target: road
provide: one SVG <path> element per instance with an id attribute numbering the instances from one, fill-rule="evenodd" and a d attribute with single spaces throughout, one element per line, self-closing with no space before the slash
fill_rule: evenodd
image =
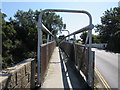
<path id="1" fill-rule="evenodd" d="M 120 54 L 116 54 L 108 52 L 104 51 L 106 50 L 101 50 L 93 48 L 92 49 L 94 52 L 95 50 L 95 66 L 101 74 L 111 88 L 118 88 L 118 85 L 119 83 L 120 84 L 119 82 L 118 84 L 118 78 L 119 74 L 120 76 L 120 71 L 118 74 L 118 70 L 120 70 L 120 65 L 119 67 L 120 62 L 120 60 L 118 65 L 118 59 L 120 59 Z"/>

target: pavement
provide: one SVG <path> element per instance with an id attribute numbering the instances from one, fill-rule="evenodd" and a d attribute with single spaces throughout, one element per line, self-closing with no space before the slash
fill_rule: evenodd
<path id="1" fill-rule="evenodd" d="M 48 70 L 43 84 L 41 87 L 42 88 L 46 89 L 50 88 L 48 89 L 53 88 L 60 88 L 64 90 L 67 90 L 65 89 L 70 90 L 72 88 L 74 90 L 76 90 L 77 87 L 77 90 L 88 90 L 88 86 L 86 82 L 85 82 L 83 78 L 80 74 L 79 71 L 77 71 L 74 65 L 74 61 L 73 63 L 70 59 L 69 61 L 68 59 L 64 53 L 57 47 L 56 47 L 53 53 L 50 61 Z"/>
<path id="2" fill-rule="evenodd" d="M 99 74 L 102 78 L 103 82 L 105 81 L 105 83 L 108 83 L 104 85 L 111 87 L 109 88 L 118 88 L 119 85 L 120 87 L 119 83 L 120 85 L 119 81 L 120 83 L 119 79 L 120 81 L 119 77 L 120 73 L 119 70 L 120 72 L 120 66 L 119 68 L 120 61 L 118 61 L 120 57 L 120 54 L 116 53 L 118 54 L 107 52 L 105 50 L 101 50 L 93 48 L 92 50 L 95 51 L 95 66 L 97 70 L 99 73 Z"/>
<path id="3" fill-rule="evenodd" d="M 41 88 L 63 88 L 62 75 L 61 65 L 59 53 L 58 50 L 59 52 L 58 47 L 55 48 L 50 61 L 49 64 L 49 66 L 46 77 L 45 78 L 43 85 L 42 84 Z"/>

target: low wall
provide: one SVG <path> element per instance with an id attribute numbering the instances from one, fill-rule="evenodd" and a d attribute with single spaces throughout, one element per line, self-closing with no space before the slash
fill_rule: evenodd
<path id="1" fill-rule="evenodd" d="M 0 73 L 0 90 L 9 89 L 7 90 L 11 89 L 11 90 L 19 88 L 35 88 L 35 79 L 36 67 L 35 69 L 36 65 L 35 60 L 33 59 L 28 59 L 19 63 L 13 67 L 7 68 L 6 70 L 2 70 Z"/>
<path id="2" fill-rule="evenodd" d="M 1 71 L 0 74 L 0 90 L 8 89 L 9 90 L 9 89 L 14 90 L 12 89 L 28 88 L 35 88 L 35 75 L 37 70 L 36 69 L 36 63 L 34 59 L 28 59 L 26 60 L 25 60 L 19 63 L 14 66 Z M 52 55 L 54 49 L 56 45 L 56 43 L 54 42 L 48 42 L 50 43 L 41 45 L 41 83 L 43 83 L 45 74 L 49 63 L 49 61 Z"/>
<path id="3" fill-rule="evenodd" d="M 56 45 L 56 43 L 54 42 L 48 42 L 50 43 L 41 45 L 41 85 L 44 81 L 45 74 L 49 63 L 49 61 L 51 57 L 53 52 Z"/>
<path id="4" fill-rule="evenodd" d="M 59 47 L 64 51 L 67 56 L 68 56 L 69 60 L 73 60 L 74 62 L 75 58 L 74 47 L 72 43 L 62 42 Z"/>
<path id="5" fill-rule="evenodd" d="M 88 77 L 88 63 L 89 65 L 88 60 L 89 60 L 88 57 L 88 50 L 84 47 L 77 44 L 75 45 L 74 46 L 75 52 L 74 50 L 75 54 L 75 65 L 76 65 L 78 70 L 81 70 L 83 74 L 84 74 L 87 79 Z"/>
<path id="6" fill-rule="evenodd" d="M 69 59 L 70 60 L 74 61 L 74 64 L 77 70 L 81 71 L 84 75 L 85 76 L 85 80 L 88 79 L 88 69 L 89 63 L 88 54 L 88 50 L 83 46 L 76 44 L 74 44 L 66 42 L 62 42 L 60 45 L 61 50 L 63 50 L 67 55 Z"/>

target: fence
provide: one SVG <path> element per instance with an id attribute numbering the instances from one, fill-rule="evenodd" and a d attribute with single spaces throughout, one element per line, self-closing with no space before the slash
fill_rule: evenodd
<path id="1" fill-rule="evenodd" d="M 89 84 L 88 81 L 89 79 L 90 78 L 91 78 L 93 82 L 91 82 L 92 84 L 93 85 L 94 83 L 94 54 L 93 50 L 92 53 L 91 51 L 92 55 L 91 59 L 89 59 L 89 54 L 88 56 L 89 52 L 88 54 L 88 48 L 87 48 L 84 46 L 79 45 L 77 44 L 66 42 L 62 42 L 59 46 L 64 53 L 65 51 L 65 53 L 69 59 L 70 60 L 72 60 L 73 61 L 76 68 L 81 74 L 81 76 L 82 74 L 84 78 L 87 83 Z M 90 67 L 89 66 L 90 63 L 89 62 L 89 60 L 93 61 L 92 63 L 91 61 L 92 65 Z M 91 68 L 92 71 L 93 70 L 89 76 L 89 69 L 90 68 Z M 95 87 L 93 86 L 91 86 L 91 87 Z M 88 79 L 88 75 L 89 77 Z"/>
<path id="2" fill-rule="evenodd" d="M 26 60 L 25 60 L 17 64 L 13 67 L 11 67 L 1 71 L 0 74 L 0 90 L 7 89 L 16 89 L 20 88 L 18 89 L 23 88 L 34 88 L 36 87 L 35 82 L 36 82 L 35 78 L 35 74 L 37 73 L 36 67 L 36 63 L 34 59 L 28 59 Z M 50 43 L 42 44 L 41 47 L 41 83 L 43 83 L 45 74 L 48 66 L 49 62 L 50 59 L 54 49 L 56 45 L 56 43 L 54 42 L 48 42 Z"/>
<path id="3" fill-rule="evenodd" d="M 41 85 L 44 81 L 45 73 L 46 73 L 49 62 L 50 59 L 54 49 L 56 45 L 55 42 L 50 42 L 47 44 L 42 44 L 41 47 Z"/>
<path id="4" fill-rule="evenodd" d="M 86 14 L 89 18 L 89 25 L 87 25 L 87 26 L 80 29 L 64 37 L 63 39 L 65 39 L 70 36 L 73 35 L 74 35 L 74 39 L 75 39 L 75 35 L 84 31 L 88 31 L 88 33 L 86 41 L 87 43 L 89 37 L 89 41 L 88 54 L 88 59 L 89 57 L 88 63 L 89 61 L 88 68 L 89 66 L 88 71 L 88 81 L 87 81 L 89 85 L 89 86 L 93 87 L 93 78 L 90 77 L 93 77 L 93 73 L 90 73 L 94 71 L 92 67 L 91 69 L 91 65 L 93 67 L 92 53 L 91 51 L 92 37 L 92 30 L 94 27 L 94 25 L 92 23 L 92 19 L 91 14 L 86 11 L 82 10 L 70 10 L 56 9 L 44 9 L 46 10 L 42 10 L 41 13 L 40 12 L 38 19 L 39 17 L 38 22 L 38 26 L 37 24 L 38 30 L 38 56 L 37 54 L 38 58 L 37 56 L 38 64 L 38 86 L 40 86 L 41 82 L 40 68 L 41 62 L 40 58 L 41 56 L 40 57 L 41 53 L 40 55 L 41 51 L 41 47 L 40 49 L 42 42 L 42 31 L 46 32 L 48 34 L 48 38 L 49 40 L 49 35 L 53 36 L 54 37 L 52 33 L 42 24 L 42 19 L 43 13 L 48 12 L 65 12 L 69 13 L 67 12 L 72 13 L 81 13 Z M 61 44 L 63 41 L 63 40 L 59 43 Z M 41 29 L 43 28 L 44 30 Z M 47 41 L 49 41 L 48 39 Z"/>

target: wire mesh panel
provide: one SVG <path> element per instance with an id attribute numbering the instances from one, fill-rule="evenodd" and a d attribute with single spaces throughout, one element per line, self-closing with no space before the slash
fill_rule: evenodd
<path id="1" fill-rule="evenodd" d="M 91 51 L 92 55 L 92 58 L 89 58 L 89 56 L 88 47 L 82 46 L 83 45 L 74 44 L 66 42 L 62 42 L 60 45 L 61 50 L 65 52 L 69 59 L 70 60 L 74 61 L 74 64 L 77 70 L 81 72 L 79 73 L 82 73 L 83 74 L 85 78 L 84 78 L 87 83 L 89 84 L 88 75 L 90 79 L 91 77 L 90 81 L 91 79 L 93 83 L 94 77 L 94 52 Z M 92 73 L 89 73 L 89 69 L 90 67 L 92 71 L 90 72 Z M 89 59 L 91 62 L 92 63 L 89 63 Z"/>
<path id="2" fill-rule="evenodd" d="M 55 46 L 55 42 L 49 42 L 51 43 L 41 45 L 41 68 L 40 66 L 41 70 L 41 83 L 43 83 L 46 71 L 51 57 L 54 49 L 56 45 Z"/>

